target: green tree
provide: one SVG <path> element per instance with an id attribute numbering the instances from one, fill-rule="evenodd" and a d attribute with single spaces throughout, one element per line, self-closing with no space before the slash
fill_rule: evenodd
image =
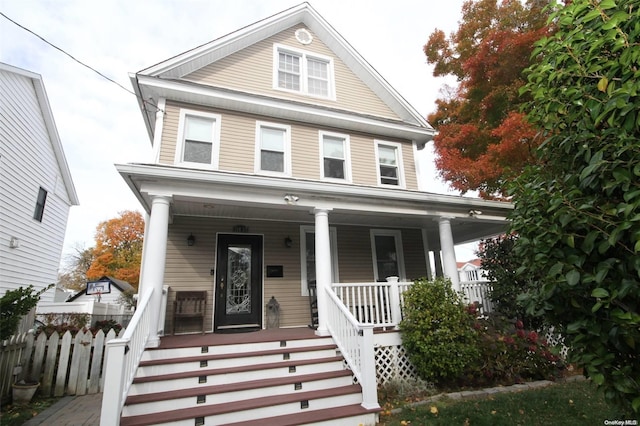
<path id="1" fill-rule="evenodd" d="M 540 165 L 530 167 L 514 184 L 511 193 L 515 202 L 512 230 L 519 235 L 514 249 L 523 263 L 519 271 L 524 274 L 543 273 L 539 286 L 522 299 L 529 303 L 529 311 L 562 328 L 571 348 L 570 361 L 578 364 L 592 380 L 603 388 L 605 397 L 620 404 L 626 412 L 640 412 L 640 58 L 640 2 L 636 0 L 574 0 L 565 6 L 553 5 L 551 18 L 557 27 L 556 34 L 539 40 L 533 54 L 539 61 L 528 70 L 528 82 L 522 91 L 533 100 L 525 105 L 530 122 L 540 129 L 546 140 L 539 149 Z"/>
<path id="2" fill-rule="evenodd" d="M 522 264 L 521 260 L 514 252 L 514 248 L 517 238 L 515 234 L 507 234 L 491 239 L 483 240 L 478 251 L 478 255 L 481 261 L 482 269 L 486 272 L 486 276 L 493 286 L 489 295 L 495 311 L 507 318 L 522 320 L 527 328 L 538 329 L 542 324 L 541 320 L 526 314 L 525 305 L 517 299 L 520 294 L 527 291 L 535 285 L 539 273 L 533 276 L 526 276 L 522 273 L 518 273 L 518 269 Z"/>

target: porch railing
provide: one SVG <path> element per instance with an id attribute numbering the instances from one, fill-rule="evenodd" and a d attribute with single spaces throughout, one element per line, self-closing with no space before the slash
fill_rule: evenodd
<path id="1" fill-rule="evenodd" d="M 327 323 L 328 329 L 342 354 L 361 386 L 363 394 L 363 401 L 361 405 L 365 408 L 370 409 L 378 408 L 376 372 L 373 336 L 373 325 L 360 323 L 356 318 L 345 306 L 332 289 L 327 288 L 328 300 L 328 319 Z"/>
<path id="2" fill-rule="evenodd" d="M 102 426 L 119 426 L 121 412 L 130 387 L 150 334 L 150 327 L 151 311 L 149 307 L 149 302 L 153 293 L 154 289 L 150 287 L 139 300 L 137 309 L 123 337 L 109 341 L 106 346 L 103 395 L 100 424 Z"/>
<path id="3" fill-rule="evenodd" d="M 491 313 L 493 309 L 493 306 L 489 296 L 490 291 L 492 290 L 491 283 L 486 281 L 470 281 L 468 282 L 461 282 L 460 287 L 467 303 L 471 304 L 477 302 L 479 305 L 479 315 L 485 315 Z"/>
<path id="4" fill-rule="evenodd" d="M 377 328 L 390 329 L 395 329 L 402 320 L 404 303 L 403 293 L 411 286 L 412 282 L 402 282 L 392 279 L 387 282 L 365 283 L 333 283 L 332 287 L 336 295 L 358 322 L 365 324 L 370 324 Z"/>

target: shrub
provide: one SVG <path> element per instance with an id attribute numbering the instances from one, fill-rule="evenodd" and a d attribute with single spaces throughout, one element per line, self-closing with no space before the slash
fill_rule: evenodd
<path id="1" fill-rule="evenodd" d="M 422 379 L 439 383 L 448 382 L 455 379 L 462 374 L 466 367 L 477 359 L 476 336 L 470 324 L 469 317 L 459 295 L 452 288 L 449 279 L 437 278 L 431 282 L 423 278 L 418 280 L 404 293 L 405 303 L 405 316 L 400 325 L 404 347 Z"/>
<path id="2" fill-rule="evenodd" d="M 38 291 L 36 291 L 32 284 L 25 288 L 21 286 L 17 289 L 7 291 L 0 299 L 0 340 L 5 340 L 12 336 L 16 330 L 23 316 L 36 306 L 42 294 L 51 288 L 53 284 L 52 284 Z"/>
<path id="3" fill-rule="evenodd" d="M 545 340 L 540 337 L 536 331 L 525 329 L 522 320 L 511 321 L 499 316 L 492 316 L 487 319 L 476 320 L 472 325 L 477 332 L 477 346 L 480 352 L 477 361 L 467 372 L 467 378 L 475 385 L 509 385 L 527 380 L 538 380 L 542 379 L 553 380 L 561 374 L 564 365 L 561 359 L 553 353 Z"/>
<path id="4" fill-rule="evenodd" d="M 111 319 L 109 320 L 96 321 L 95 325 L 91 329 L 93 336 L 100 330 L 101 330 L 106 334 L 113 328 L 116 334 L 117 334 L 122 330 L 123 326 L 115 321 L 116 320 Z"/>

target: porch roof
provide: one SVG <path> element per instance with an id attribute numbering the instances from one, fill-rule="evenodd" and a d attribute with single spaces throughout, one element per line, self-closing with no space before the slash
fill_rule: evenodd
<path id="1" fill-rule="evenodd" d="M 415 191 L 333 183 L 206 170 L 196 170 L 164 165 L 134 164 L 121 164 L 116 167 L 146 211 L 150 213 L 151 199 L 155 194 L 172 197 L 171 216 L 186 216 L 309 223 L 314 223 L 313 210 L 319 208 L 330 209 L 329 219 L 330 225 L 350 225 L 380 228 L 413 228 L 426 230 L 430 241 L 438 242 L 438 218 L 445 217 L 451 219 L 454 243 L 459 244 L 496 235 L 505 231 L 508 223 L 506 217 L 513 207 L 510 203 Z"/>

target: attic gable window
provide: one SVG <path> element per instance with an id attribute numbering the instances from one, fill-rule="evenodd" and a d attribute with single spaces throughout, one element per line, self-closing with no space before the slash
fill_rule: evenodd
<path id="1" fill-rule="evenodd" d="M 186 110 L 181 110 L 180 115 L 179 130 L 175 160 L 176 164 L 184 165 L 189 167 L 218 168 L 218 156 L 220 140 L 220 123 L 221 119 L 220 115 L 198 111 Z"/>
<path id="2" fill-rule="evenodd" d="M 36 221 L 42 222 L 47 196 L 47 191 L 40 186 L 37 198 L 36 203 L 35 209 L 33 217 Z"/>
<path id="3" fill-rule="evenodd" d="M 324 98 L 335 99 L 333 76 L 333 60 L 328 57 L 279 45 L 274 45 L 274 88 Z"/>

